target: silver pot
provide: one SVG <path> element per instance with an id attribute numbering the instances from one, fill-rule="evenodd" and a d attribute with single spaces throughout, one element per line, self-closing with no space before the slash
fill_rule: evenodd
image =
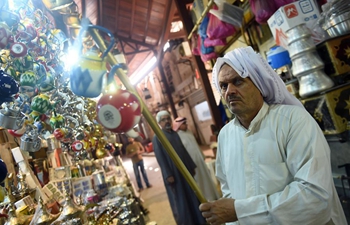
<path id="1" fill-rule="evenodd" d="M 298 77 L 299 85 L 299 95 L 302 97 L 307 97 L 318 93 L 326 90 L 334 86 L 334 82 L 322 71 L 324 70 L 316 70 L 306 75 Z"/>
<path id="2" fill-rule="evenodd" d="M 21 138 L 20 149 L 24 151 L 32 152 L 36 152 L 40 150 L 41 146 L 41 140 L 39 138 L 33 139 L 29 138 L 27 135 L 23 135 Z"/>
<path id="3" fill-rule="evenodd" d="M 309 29 L 307 28 L 305 24 L 300 24 L 286 31 L 286 32 L 288 39 L 288 45 L 298 40 L 303 38 L 307 38 L 311 37 L 311 33 Z"/>
<path id="4" fill-rule="evenodd" d="M 295 58 L 300 55 L 306 53 L 304 52 L 315 50 L 316 48 L 316 47 L 311 37 L 311 36 L 308 38 L 303 38 L 293 42 L 292 43 L 288 45 L 288 50 L 289 54 L 292 59 Z"/>
<path id="5" fill-rule="evenodd" d="M 16 130 L 20 128 L 22 124 L 22 117 L 18 116 L 21 115 L 20 112 L 14 110 L 6 109 L 1 109 L 0 112 L 0 127 L 6 128 L 7 129 Z"/>
<path id="6" fill-rule="evenodd" d="M 316 52 L 306 52 L 301 54 L 300 54 L 296 57 L 292 59 L 292 74 L 296 77 L 302 76 L 310 73 L 316 70 L 322 69 L 324 68 L 324 64 Z"/>
<path id="7" fill-rule="evenodd" d="M 333 25 L 327 28 L 326 30 L 330 37 L 335 37 L 343 35 L 350 33 L 350 19 L 348 19 Z"/>

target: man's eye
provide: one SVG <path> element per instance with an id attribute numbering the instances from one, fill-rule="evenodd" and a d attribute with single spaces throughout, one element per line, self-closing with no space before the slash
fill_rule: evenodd
<path id="1" fill-rule="evenodd" d="M 242 79 L 238 79 L 236 80 L 235 80 L 234 84 L 237 86 L 243 83 L 243 80 Z"/>
<path id="2" fill-rule="evenodd" d="M 227 84 L 222 84 L 221 83 L 220 88 L 222 91 L 227 89 L 228 84 L 227 86 Z"/>

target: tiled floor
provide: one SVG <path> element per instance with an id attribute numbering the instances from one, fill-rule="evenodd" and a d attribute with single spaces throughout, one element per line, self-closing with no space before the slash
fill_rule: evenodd
<path id="1" fill-rule="evenodd" d="M 148 225 L 176 225 L 172 213 L 168 200 L 161 173 L 159 166 L 155 157 L 153 153 L 145 153 L 144 156 L 144 162 L 148 177 L 149 180 L 153 187 L 144 190 L 140 192 L 140 196 L 143 201 L 143 204 L 150 212 L 146 218 Z M 123 161 L 124 167 L 129 175 L 131 180 L 135 187 L 135 190 L 137 190 L 137 186 L 136 181 L 134 174 L 131 160 L 123 156 Z M 208 157 L 207 160 L 210 161 L 213 154 L 211 150 L 208 150 L 208 146 L 203 146 L 202 148 L 205 155 Z"/>

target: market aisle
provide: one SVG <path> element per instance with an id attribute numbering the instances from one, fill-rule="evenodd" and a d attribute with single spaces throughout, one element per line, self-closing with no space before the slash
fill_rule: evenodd
<path id="1" fill-rule="evenodd" d="M 154 186 L 148 189 L 144 189 L 140 194 L 143 201 L 143 205 L 148 209 L 150 213 L 146 217 L 146 221 L 149 222 L 155 221 L 157 225 L 176 225 L 168 200 L 165 188 L 163 182 L 161 172 L 154 154 L 150 153 L 151 154 L 146 154 L 143 158 L 149 181 L 152 185 Z M 131 160 L 129 158 L 123 157 L 123 164 L 126 171 L 129 175 L 132 183 L 133 183 L 136 191 L 138 188 L 134 174 Z M 150 225 L 156 225 L 151 223 L 150 223 Z"/>
<path id="2" fill-rule="evenodd" d="M 158 164 L 153 152 L 151 153 L 145 153 L 143 159 L 150 183 L 154 186 L 149 189 L 144 189 L 141 193 L 141 198 L 144 202 L 143 204 L 150 212 L 146 218 L 148 223 L 153 221 L 157 223 L 157 225 L 177 225 L 173 217 L 171 209 L 168 200 L 165 188 L 163 182 L 161 172 Z M 137 187 L 136 180 L 134 174 L 131 159 L 124 157 L 122 158 L 124 167 L 129 175 L 132 182 L 137 191 Z M 204 154 L 208 157 L 206 161 L 211 161 L 211 157 L 215 154 L 211 151 L 208 146 L 201 146 Z M 151 225 L 156 225 L 154 224 L 148 224 Z"/>

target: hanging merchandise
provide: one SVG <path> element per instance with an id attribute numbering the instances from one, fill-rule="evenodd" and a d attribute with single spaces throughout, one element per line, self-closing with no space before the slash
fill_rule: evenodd
<path id="1" fill-rule="evenodd" d="M 297 0 L 274 0 L 274 2 L 277 7 L 278 8 L 291 3 L 295 2 Z"/>
<path id="2" fill-rule="evenodd" d="M 106 94 L 102 96 L 99 100 L 97 104 L 97 120 L 107 129 L 113 132 L 119 133 L 126 132 L 132 129 L 139 121 L 141 117 L 141 107 L 138 98 L 134 95 L 128 91 L 124 90 L 119 90 L 113 94 Z"/>
<path id="3" fill-rule="evenodd" d="M 115 43 L 114 42 L 113 34 L 105 28 L 98 26 L 93 26 L 89 25 L 86 29 L 98 29 L 106 32 L 111 39 L 110 43 L 106 51 L 102 53 L 101 58 L 98 54 L 98 52 L 90 50 L 85 54 L 83 55 L 72 69 L 70 75 L 70 87 L 73 93 L 79 96 L 85 97 L 92 98 L 98 97 L 102 92 L 106 83 L 104 80 L 107 70 L 106 65 L 106 61 L 103 59 L 106 55 L 112 48 Z M 77 43 L 82 42 L 81 38 L 84 31 L 84 29 L 81 29 Z M 109 77 L 108 81 L 110 81 L 114 75 L 114 69 L 113 72 L 109 73 Z"/>
<path id="4" fill-rule="evenodd" d="M 215 16 L 222 21 L 230 24 L 236 27 L 241 27 L 243 22 L 244 13 L 243 9 L 234 5 L 230 4 L 224 0 L 215 0 L 217 7 L 214 7 L 208 11 L 213 15 Z"/>
<path id="5" fill-rule="evenodd" d="M 209 16 L 209 21 L 207 29 L 207 34 L 208 38 L 205 39 L 204 44 L 206 47 L 211 46 L 226 45 L 226 38 L 236 33 L 236 28 L 231 24 L 225 22 L 212 13 L 215 10 L 217 10 L 217 7 L 215 7 L 210 11 Z"/>
<path id="6" fill-rule="evenodd" d="M 275 12 L 278 8 L 275 2 L 270 0 L 249 0 L 249 3 L 253 12 L 255 16 L 255 19 L 258 23 L 263 24 L 267 23 L 267 21 Z"/>
<path id="7" fill-rule="evenodd" d="M 209 21 L 209 17 L 210 16 L 206 15 L 199 27 L 198 34 L 198 47 L 200 50 L 200 55 L 203 62 L 206 62 L 212 59 L 217 58 L 217 55 L 213 46 L 206 47 L 204 44 L 204 40 L 208 37 L 207 34 L 207 29 Z"/>
<path id="8" fill-rule="evenodd" d="M 126 224 L 132 221 L 140 225 L 145 224 L 142 212 L 131 202 L 136 202 L 136 195 L 119 157 L 114 157 L 115 143 L 109 143 L 107 131 L 125 133 L 131 137 L 135 135 L 133 128 L 140 120 L 142 111 L 140 101 L 136 95 L 117 86 L 114 74 L 120 69 L 127 73 L 127 68 L 125 60 L 111 67 L 106 61 L 108 54 L 121 59 L 125 57 L 115 48 L 114 35 L 105 28 L 93 25 L 86 19 L 82 19 L 73 0 L 51 1 L 43 0 L 41 5 L 35 0 L 36 9 L 31 0 L 9 0 L 0 6 L 0 129 L 5 130 L 18 145 L 9 152 L 12 166 L 14 170 L 9 173 L 6 179 L 7 196 L 0 202 L 0 206 L 8 206 L 9 212 L 4 211 L 8 217 L 6 224 L 67 224 Z M 48 19 L 55 14 L 61 14 L 69 32 L 69 36 L 55 26 L 55 21 Z M 94 39 L 94 33 L 104 34 L 103 40 L 108 47 L 102 52 Z"/>

